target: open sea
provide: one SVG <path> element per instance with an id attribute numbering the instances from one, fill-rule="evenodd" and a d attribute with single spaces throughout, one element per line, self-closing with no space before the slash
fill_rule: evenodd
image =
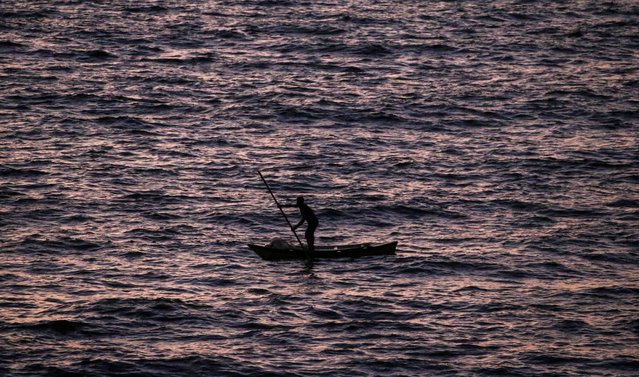
<path id="1" fill-rule="evenodd" d="M 0 376 L 639 376 L 639 3 L 635 0 L 597 1 L 244 0 L 98 1 L 1 0 L 0 5 Z M 399 241 L 398 255 L 319 261 L 309 270 L 302 261 L 266 262 L 245 246 L 293 236 L 257 174 L 261 170 L 280 201 L 291 204 L 301 194 L 319 217 L 316 245 Z M 300 219 L 297 209 L 287 209 L 291 222 Z"/>

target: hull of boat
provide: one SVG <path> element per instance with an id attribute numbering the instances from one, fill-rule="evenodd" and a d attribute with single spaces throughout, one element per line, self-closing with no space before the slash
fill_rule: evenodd
<path id="1" fill-rule="evenodd" d="M 317 259 L 330 258 L 356 258 L 365 256 L 388 255 L 392 255 L 396 253 L 397 241 L 389 243 L 381 244 L 368 244 L 348 245 L 328 247 L 316 247 L 313 257 Z M 248 247 L 265 260 L 285 260 L 306 259 L 306 255 L 305 250 L 300 247 L 296 247 L 285 249 L 279 249 L 263 246 L 253 244 L 249 244 Z"/>

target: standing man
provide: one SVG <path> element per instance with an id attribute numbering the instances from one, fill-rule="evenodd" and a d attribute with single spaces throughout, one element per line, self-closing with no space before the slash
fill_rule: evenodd
<path id="1" fill-rule="evenodd" d="M 299 208 L 302 218 L 299 223 L 293 226 L 293 230 L 297 229 L 300 226 L 306 221 L 308 225 L 305 234 L 305 238 L 307 242 L 310 257 L 312 258 L 314 253 L 314 239 L 315 241 L 314 233 L 319 224 L 318 220 L 313 211 L 309 206 L 305 204 L 303 196 L 298 196 L 295 204 L 291 205 L 282 205 L 279 207 Z"/>

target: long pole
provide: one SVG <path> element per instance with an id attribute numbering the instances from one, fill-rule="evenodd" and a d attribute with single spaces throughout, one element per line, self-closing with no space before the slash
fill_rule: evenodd
<path id="1" fill-rule="evenodd" d="M 276 204 L 280 210 L 291 230 L 292 231 L 303 250 L 304 250 L 304 246 L 298 236 L 284 211 L 283 210 L 280 205 L 267 182 L 260 171 L 258 171 L 258 175 L 259 174 L 267 189 L 271 195 Z"/>

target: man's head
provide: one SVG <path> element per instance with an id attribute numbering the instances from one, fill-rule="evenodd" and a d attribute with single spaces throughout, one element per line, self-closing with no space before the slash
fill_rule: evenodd
<path id="1" fill-rule="evenodd" d="M 296 202 L 297 202 L 297 206 L 298 205 L 304 204 L 304 198 L 302 196 L 298 196 Z"/>

